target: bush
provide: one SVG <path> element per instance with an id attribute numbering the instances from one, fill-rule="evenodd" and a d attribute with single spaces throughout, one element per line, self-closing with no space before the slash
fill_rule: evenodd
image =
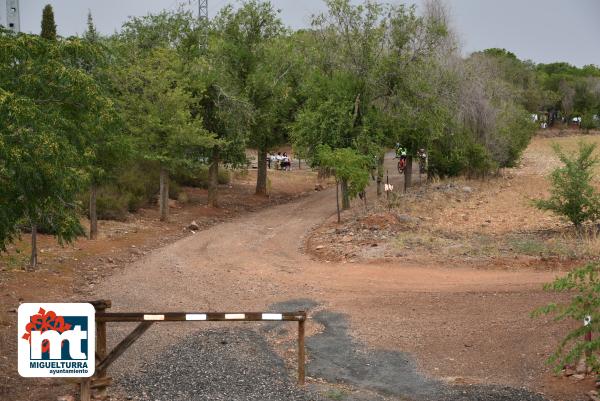
<path id="1" fill-rule="evenodd" d="M 99 187 L 97 197 L 97 212 L 99 220 L 113 220 L 122 221 L 126 220 L 128 214 L 136 211 L 143 207 L 156 202 L 159 189 L 159 169 L 155 164 L 144 161 L 138 161 L 123 168 L 114 181 Z M 181 169 L 171 174 L 169 186 L 169 198 L 178 200 L 184 193 L 180 187 L 188 186 L 208 188 L 208 167 L 204 165 L 193 169 Z M 220 168 L 218 179 L 219 184 L 228 184 L 230 180 L 230 172 L 224 168 Z M 80 201 L 84 206 L 85 215 L 89 214 L 89 192 L 81 195 Z"/>
<path id="2" fill-rule="evenodd" d="M 469 178 L 483 178 L 493 170 L 497 168 L 497 163 L 491 158 L 487 149 L 483 146 L 477 143 L 472 143 L 465 148 L 465 172 Z"/>
<path id="3" fill-rule="evenodd" d="M 132 195 L 133 194 L 121 192 L 114 187 L 103 187 L 98 192 L 97 201 L 96 203 L 98 219 L 103 220 L 113 220 L 122 221 L 126 220 L 130 207 Z"/>
<path id="4" fill-rule="evenodd" d="M 597 145 L 580 142 L 578 155 L 568 155 L 562 152 L 558 145 L 554 144 L 554 150 L 564 166 L 554 170 L 550 177 L 552 185 L 550 198 L 546 200 L 542 199 L 534 200 L 534 205 L 539 209 L 553 212 L 568 219 L 579 229 L 584 222 L 597 220 L 600 212 L 600 197 L 595 189 L 591 184 L 593 177 L 593 169 L 599 160 L 592 155 Z"/>
<path id="5" fill-rule="evenodd" d="M 533 317 L 545 314 L 554 314 L 556 321 L 572 319 L 579 323 L 560 343 L 555 353 L 550 357 L 549 362 L 555 364 L 558 371 L 564 366 L 576 363 L 585 355 L 587 364 L 597 373 L 600 368 L 599 360 L 594 353 L 600 350 L 600 335 L 593 336 L 592 341 L 585 341 L 584 336 L 589 333 L 600 333 L 600 263 L 594 262 L 569 272 L 567 276 L 557 279 L 553 282 L 544 286 L 545 291 L 558 292 L 574 292 L 570 302 L 562 304 L 552 304 L 539 308 L 532 313 Z M 591 317 L 589 324 L 584 325 L 583 320 Z"/>
<path id="6" fill-rule="evenodd" d="M 468 133 L 464 133 L 463 137 L 459 136 L 449 135 L 435 142 L 434 143 L 429 154 L 429 173 L 438 177 L 456 176 L 461 174 L 465 174 L 471 178 L 485 176 L 497 167 L 488 150 L 482 145 L 474 141 L 470 138 Z"/>
<path id="7" fill-rule="evenodd" d="M 530 142 L 536 130 L 536 125 L 531 121 L 530 116 L 522 107 L 513 104 L 505 107 L 500 114 L 497 121 L 496 134 L 491 142 L 485 145 L 496 164 L 501 167 L 514 167 L 519 160 L 523 152 Z"/>
<path id="8" fill-rule="evenodd" d="M 138 162 L 127 165 L 119 172 L 114 180 L 98 188 L 97 199 L 97 211 L 98 219 L 103 220 L 113 220 L 122 221 L 126 219 L 129 212 L 134 212 L 145 206 L 155 202 L 159 188 L 158 169 L 154 164 L 143 161 Z M 89 215 L 89 191 L 81 195 L 80 201 L 84 207 L 84 214 Z"/>
<path id="9" fill-rule="evenodd" d="M 581 123 L 581 128 L 587 131 L 599 128 L 599 122 L 596 118 L 595 120 L 592 113 L 587 113 L 583 115 Z"/>
<path id="10" fill-rule="evenodd" d="M 182 168 L 175 172 L 172 177 L 174 181 L 184 186 L 187 186 L 201 188 L 208 188 L 208 166 L 204 165 L 201 165 L 192 169 L 186 168 Z M 220 165 L 218 177 L 218 183 L 222 185 L 225 184 L 229 184 L 231 180 L 229 171 L 221 166 Z"/>

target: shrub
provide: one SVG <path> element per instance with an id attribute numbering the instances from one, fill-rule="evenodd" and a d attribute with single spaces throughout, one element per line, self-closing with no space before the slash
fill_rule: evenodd
<path id="1" fill-rule="evenodd" d="M 98 193 L 96 205 L 98 219 L 105 220 L 113 220 L 122 221 L 126 220 L 130 207 L 132 194 L 118 191 L 115 187 L 102 187 Z"/>
<path id="2" fill-rule="evenodd" d="M 592 155 L 597 145 L 580 142 L 578 155 L 566 155 L 557 144 L 553 146 L 555 152 L 564 166 L 554 170 L 550 177 L 552 186 L 550 198 L 534 200 L 534 204 L 538 209 L 550 211 L 566 218 L 579 229 L 584 222 L 597 220 L 600 212 L 600 197 L 595 189 L 591 184 L 593 177 L 593 169 L 599 160 Z"/>
<path id="3" fill-rule="evenodd" d="M 208 188 L 208 166 L 204 165 L 199 166 L 191 169 L 187 168 L 181 168 L 172 175 L 172 180 L 184 186 L 203 188 Z M 230 183 L 230 174 L 228 170 L 220 166 L 218 177 L 218 183 L 222 185 Z"/>
<path id="4" fill-rule="evenodd" d="M 558 278 L 553 282 L 545 285 L 544 290 L 554 292 L 574 292 L 569 302 L 561 304 L 552 303 L 536 310 L 531 314 L 535 316 L 550 314 L 555 315 L 555 321 L 570 319 L 580 322 L 560 343 L 554 354 L 550 357 L 549 362 L 555 364 L 558 371 L 565 365 L 570 365 L 579 361 L 581 357 L 585 355 L 587 364 L 597 371 L 600 367 L 599 361 L 594 352 L 600 351 L 600 336 L 596 335 L 591 341 L 585 341 L 584 336 L 589 333 L 600 333 L 600 276 L 600 265 L 597 261 L 569 272 L 565 277 Z M 591 316 L 590 324 L 584 325 L 583 320 Z"/>
<path id="5" fill-rule="evenodd" d="M 497 164 L 493 161 L 487 149 L 483 146 L 477 143 L 473 143 L 465 147 L 465 172 L 469 178 L 483 178 L 493 170 L 497 168 Z"/>
<path id="6" fill-rule="evenodd" d="M 599 123 L 597 119 L 594 119 L 594 115 L 591 113 L 587 113 L 583 115 L 581 123 L 581 128 L 587 131 L 599 128 Z"/>

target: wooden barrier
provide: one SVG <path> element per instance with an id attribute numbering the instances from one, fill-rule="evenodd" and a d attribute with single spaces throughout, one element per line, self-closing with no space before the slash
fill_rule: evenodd
<path id="1" fill-rule="evenodd" d="M 250 322 L 267 321 L 271 322 L 280 321 L 298 321 L 298 385 L 305 385 L 305 345 L 304 341 L 305 331 L 306 311 L 276 313 L 272 312 L 228 312 L 224 313 L 206 312 L 150 312 L 116 313 L 106 312 L 112 305 L 110 300 L 90 301 L 96 310 L 96 369 L 93 378 L 83 378 L 80 383 L 81 401 L 91 401 L 93 388 L 97 391 L 98 398 L 107 398 L 107 387 L 113 380 L 107 376 L 107 368 L 117 359 L 156 322 L 216 322 Z M 109 352 L 107 348 L 107 322 L 139 322 L 137 327 Z"/>

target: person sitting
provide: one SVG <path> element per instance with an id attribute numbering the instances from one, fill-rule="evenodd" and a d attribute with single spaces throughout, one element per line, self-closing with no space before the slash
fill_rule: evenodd
<path id="1" fill-rule="evenodd" d="M 281 169 L 281 165 L 283 160 L 283 156 L 282 155 L 279 151 L 275 157 L 275 168 L 277 169 Z"/>
<path id="2" fill-rule="evenodd" d="M 291 162 L 286 152 L 284 152 L 283 155 L 283 157 L 281 165 L 282 169 L 289 171 L 291 170 Z"/>

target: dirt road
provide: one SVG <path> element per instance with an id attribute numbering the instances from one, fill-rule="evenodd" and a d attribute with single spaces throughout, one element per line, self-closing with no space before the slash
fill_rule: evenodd
<path id="1" fill-rule="evenodd" d="M 262 310 L 275 303 L 295 299 L 311 299 L 328 311 L 347 314 L 353 338 L 374 349 L 386 349 L 413 353 L 420 370 L 427 375 L 458 383 L 492 383 L 527 387 L 540 391 L 546 390 L 544 361 L 561 334 L 557 326 L 545 320 L 532 320 L 527 316 L 533 308 L 551 300 L 539 288 L 557 275 L 553 272 L 487 270 L 484 265 L 477 269 L 458 266 L 414 265 L 401 263 L 387 264 L 338 264 L 312 260 L 303 253 L 304 240 L 312 228 L 329 218 L 335 210 L 335 193 L 329 190 L 207 229 L 149 254 L 136 263 L 109 278 L 95 289 L 97 297 L 112 299 L 113 311 L 238 310 Z M 117 369 L 150 359 L 161 349 L 189 333 L 190 326 L 173 324 L 153 328 L 117 365 Z M 117 334 L 110 341 L 117 341 Z"/>

